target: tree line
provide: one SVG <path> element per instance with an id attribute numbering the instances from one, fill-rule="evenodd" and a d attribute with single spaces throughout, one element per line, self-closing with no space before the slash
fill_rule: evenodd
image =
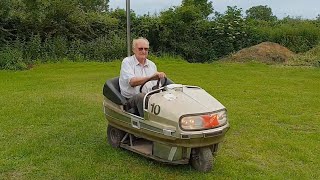
<path id="1" fill-rule="evenodd" d="M 22 69 L 36 62 L 57 61 L 64 59 L 75 61 L 91 60 L 96 61 L 107 61 L 123 58 L 126 54 L 126 13 L 124 9 L 110 9 L 107 0 L 0 0 L 0 69 Z M 213 61 L 246 47 L 266 41 L 270 41 L 282 44 L 295 52 L 304 52 L 314 47 L 318 44 L 320 36 L 319 28 L 320 24 L 319 16 L 315 20 L 287 17 L 280 20 L 272 14 L 272 9 L 267 6 L 255 6 L 245 11 L 236 7 L 228 7 L 224 13 L 215 12 L 211 1 L 203 0 L 183 0 L 181 5 L 172 7 L 157 14 L 147 14 L 139 16 L 131 11 L 131 25 L 132 37 L 146 37 L 150 42 L 151 53 L 157 55 L 165 54 L 178 55 L 191 62 L 204 62 Z"/>

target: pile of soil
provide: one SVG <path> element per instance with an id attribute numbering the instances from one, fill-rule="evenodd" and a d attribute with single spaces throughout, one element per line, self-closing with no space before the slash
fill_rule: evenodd
<path id="1" fill-rule="evenodd" d="M 269 64 L 281 63 L 285 63 L 296 55 L 294 53 L 285 47 L 280 45 L 280 44 L 269 42 L 264 42 L 257 45 L 251 47 L 245 48 L 232 55 L 227 59 L 229 60 L 239 62 L 253 61 L 251 60 L 262 62 Z"/>

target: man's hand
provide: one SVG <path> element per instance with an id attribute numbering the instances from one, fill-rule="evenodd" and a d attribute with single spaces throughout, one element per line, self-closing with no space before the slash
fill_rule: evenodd
<path id="1" fill-rule="evenodd" d="M 151 80 L 156 80 L 161 79 L 167 76 L 166 75 L 164 72 L 158 72 L 154 73 L 151 77 Z"/>
<path id="2" fill-rule="evenodd" d="M 157 72 L 152 75 L 153 76 L 147 77 L 137 77 L 131 78 L 130 82 L 128 83 L 133 87 L 144 84 L 144 83 L 150 79 L 152 80 L 156 80 L 161 79 L 167 76 L 166 75 L 164 72 Z"/>

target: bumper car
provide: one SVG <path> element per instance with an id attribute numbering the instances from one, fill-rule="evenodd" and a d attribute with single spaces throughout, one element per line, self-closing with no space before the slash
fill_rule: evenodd
<path id="1" fill-rule="evenodd" d="M 191 164 L 195 169 L 203 172 L 207 172 L 212 170 L 215 157 L 219 146 L 229 128 L 226 109 L 222 104 L 203 89 L 197 86 L 177 84 L 166 78 L 158 81 L 156 87 L 145 95 L 143 106 L 144 114 L 142 118 L 133 109 L 129 109 L 127 103 L 127 99 L 121 95 L 119 85 L 119 78 L 115 77 L 106 81 L 103 88 L 103 93 L 104 97 L 103 106 L 105 117 L 107 121 L 107 140 L 110 145 L 115 148 L 123 148 L 160 162 L 174 164 Z M 143 86 L 142 84 L 140 92 Z"/>

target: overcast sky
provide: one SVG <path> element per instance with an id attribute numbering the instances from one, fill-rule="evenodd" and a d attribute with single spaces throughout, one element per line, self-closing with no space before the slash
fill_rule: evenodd
<path id="1" fill-rule="evenodd" d="M 319 13 L 320 15 L 320 0 L 212 0 L 214 8 L 214 10 L 219 12 L 224 13 L 228 6 L 236 6 L 243 9 L 243 14 L 248 9 L 253 6 L 266 5 L 272 9 L 273 14 L 277 16 L 278 18 L 282 18 L 287 16 L 296 17 L 301 17 L 307 19 L 312 19 L 316 18 Z M 149 11 L 152 15 L 154 12 L 158 13 L 162 11 L 166 10 L 170 7 L 174 6 L 181 5 L 181 0 L 130 0 L 131 9 L 135 11 L 139 15 L 147 14 Z M 126 0 L 110 0 L 109 3 L 110 8 L 118 8 L 125 9 L 126 5 Z"/>

